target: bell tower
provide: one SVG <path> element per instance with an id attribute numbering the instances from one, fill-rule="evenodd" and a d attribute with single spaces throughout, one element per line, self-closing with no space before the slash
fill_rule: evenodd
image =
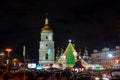
<path id="1" fill-rule="evenodd" d="M 48 22 L 48 18 L 46 14 L 45 25 L 41 30 L 41 40 L 39 44 L 40 44 L 39 47 L 39 62 L 38 60 L 39 64 L 45 65 L 49 65 L 54 63 L 55 57 L 54 41 L 53 40 L 53 31 L 51 27 L 50 29 Z"/>

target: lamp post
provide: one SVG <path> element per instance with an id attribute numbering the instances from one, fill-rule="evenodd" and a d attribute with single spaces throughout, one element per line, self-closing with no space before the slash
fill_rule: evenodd
<path id="1" fill-rule="evenodd" d="M 18 60 L 19 59 L 15 58 L 13 59 L 12 60 L 13 66 L 12 66 L 14 70 L 15 73 L 15 69 L 16 69 L 20 68 L 18 66 Z"/>
<path id="2" fill-rule="evenodd" d="M 7 55 L 7 60 L 8 58 L 7 63 L 7 72 L 9 68 L 9 53 L 13 50 L 9 48 L 6 49 L 6 50 L 8 54 Z"/>
<path id="3" fill-rule="evenodd" d="M 2 53 L 4 52 L 0 53 L 1 61 L 1 65 L 0 69 L 3 70 L 3 59 L 4 53 Z"/>

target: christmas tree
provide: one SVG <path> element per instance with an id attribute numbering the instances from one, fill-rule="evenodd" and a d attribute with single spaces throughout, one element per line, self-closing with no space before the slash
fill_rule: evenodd
<path id="1" fill-rule="evenodd" d="M 66 61 L 66 65 L 69 66 L 73 66 L 75 64 L 75 60 L 73 52 L 72 45 L 70 42 L 67 49 Z"/>
<path id="2" fill-rule="evenodd" d="M 83 56 L 89 56 L 88 53 L 87 49 L 85 49 L 84 52 Z"/>

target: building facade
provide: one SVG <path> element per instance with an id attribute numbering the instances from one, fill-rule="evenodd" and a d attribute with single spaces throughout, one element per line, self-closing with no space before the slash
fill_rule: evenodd
<path id="1" fill-rule="evenodd" d="M 105 48 L 100 52 L 94 51 L 93 54 L 91 54 L 92 63 L 94 64 L 98 64 L 101 65 L 106 68 L 113 68 L 116 63 L 120 63 L 120 58 L 119 60 L 120 56 L 120 47 L 118 46 L 116 46 L 116 48 L 112 50 L 108 49 L 110 48 Z"/>
<path id="2" fill-rule="evenodd" d="M 41 40 L 39 44 L 40 44 L 39 47 L 39 62 L 38 60 L 39 64 L 45 65 L 49 65 L 54 63 L 55 57 L 54 41 L 53 40 L 53 31 L 51 27 L 50 29 L 48 22 L 48 18 L 46 17 L 45 21 L 45 25 L 41 30 Z"/>

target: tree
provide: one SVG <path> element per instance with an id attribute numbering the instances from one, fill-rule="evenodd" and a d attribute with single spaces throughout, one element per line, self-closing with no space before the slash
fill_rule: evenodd
<path id="1" fill-rule="evenodd" d="M 68 52 L 66 58 L 66 64 L 67 66 L 71 66 L 75 64 L 75 59 L 73 53 L 72 46 L 71 42 L 68 47 Z"/>

